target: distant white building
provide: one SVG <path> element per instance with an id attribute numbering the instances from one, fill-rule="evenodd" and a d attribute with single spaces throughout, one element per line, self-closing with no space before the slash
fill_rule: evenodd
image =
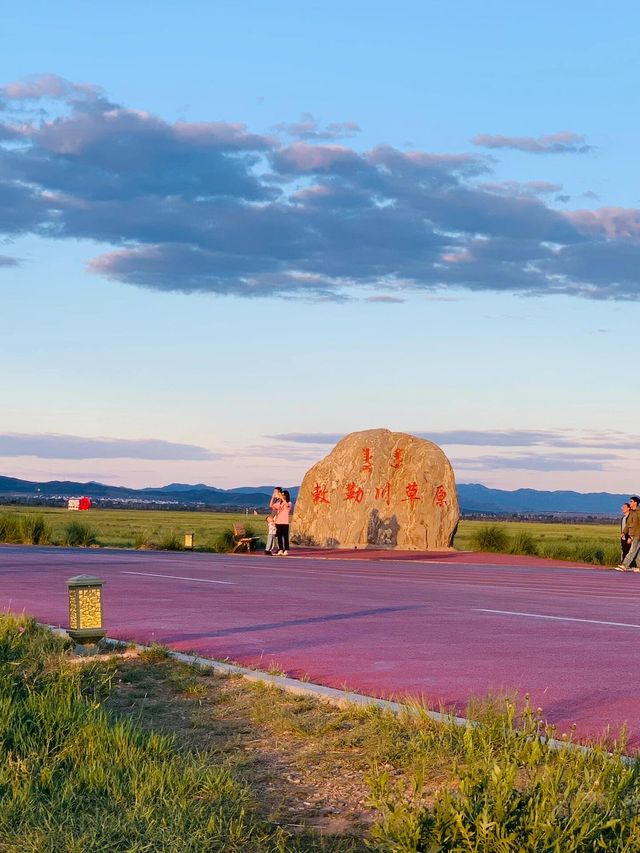
<path id="1" fill-rule="evenodd" d="M 82 511 L 90 509 L 91 505 L 91 500 L 87 497 L 82 497 L 80 498 L 69 498 L 67 505 L 68 510 Z"/>

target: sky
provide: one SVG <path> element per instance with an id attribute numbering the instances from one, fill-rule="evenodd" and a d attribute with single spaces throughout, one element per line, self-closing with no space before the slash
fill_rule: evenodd
<path id="1" fill-rule="evenodd" d="M 495 487 L 624 492 L 640 490 L 640 430 L 635 385 L 640 314 L 639 51 L 640 10 L 633 2 L 571 4 L 494 2 L 242 0 L 85 3 L 33 1 L 3 10 L 0 62 L 0 356 L 3 364 L 0 404 L 0 474 L 34 480 L 69 479 L 142 487 L 177 482 L 223 486 L 293 484 L 346 433 L 379 427 L 415 434 L 439 443 L 452 461 L 457 480 Z"/>

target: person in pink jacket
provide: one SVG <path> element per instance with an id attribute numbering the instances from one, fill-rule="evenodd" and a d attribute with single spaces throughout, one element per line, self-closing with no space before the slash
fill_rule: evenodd
<path id="1" fill-rule="evenodd" d="M 277 555 L 284 556 L 288 556 L 289 544 L 289 525 L 291 509 L 290 493 L 280 487 L 275 487 L 270 503 L 270 507 L 273 511 L 275 515 L 276 533 L 277 544 L 278 548 Z"/>

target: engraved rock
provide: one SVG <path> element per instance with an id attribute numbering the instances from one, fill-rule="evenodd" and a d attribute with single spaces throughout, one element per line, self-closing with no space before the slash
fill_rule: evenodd
<path id="1" fill-rule="evenodd" d="M 343 438 L 328 455 L 309 470 L 303 480 L 292 520 L 292 541 L 331 547 L 380 547 L 410 550 L 435 550 L 451 547 L 458 523 L 459 511 L 453 469 L 443 451 L 435 443 L 407 434 L 380 428 L 350 434 Z"/>

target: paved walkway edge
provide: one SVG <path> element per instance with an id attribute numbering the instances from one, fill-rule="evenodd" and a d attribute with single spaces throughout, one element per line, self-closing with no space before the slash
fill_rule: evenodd
<path id="1" fill-rule="evenodd" d="M 168 656 L 180 662 L 209 668 L 221 674 L 241 676 L 247 680 L 264 684 L 295 694 L 310 696 L 340 707 L 355 705 L 363 707 L 375 707 L 397 714 L 404 712 L 412 714 L 423 713 L 430 719 L 439 723 L 451 723 L 461 727 L 477 727 L 481 723 L 461 717 L 433 711 L 425 707 L 387 700 L 276 675 L 195 655 L 174 651 L 168 648 Z M 549 738 L 546 742 L 550 748 L 577 750 L 586 754 L 593 752 L 590 747 L 577 743 Z M 150 649 L 147 645 L 104 637 L 102 642 L 115 646 L 129 646 L 141 651 Z M 56 626 L 44 625 L 56 635 L 68 637 L 67 630 Z M 638 759 L 633 756 L 622 756 L 623 763 L 633 765 Z"/>
<path id="2" fill-rule="evenodd" d="M 221 674 L 241 676 L 247 680 L 275 687 L 290 693 L 311 696 L 338 706 L 358 705 L 363 706 L 374 706 L 397 714 L 403 712 L 417 713 L 419 706 L 391 701 L 282 676 L 274 675 L 268 673 L 191 654 L 184 653 L 168 649 L 168 653 L 171 658 L 180 662 L 209 668 Z M 442 723 L 449 722 L 462 727 L 478 725 L 474 721 L 430 710 L 420 705 L 420 711 L 434 721 Z M 105 637 L 101 642 L 115 646 L 127 645 L 141 651 L 149 649 L 148 645 Z M 67 630 L 56 626 L 46 625 L 53 633 L 68 638 Z"/>

